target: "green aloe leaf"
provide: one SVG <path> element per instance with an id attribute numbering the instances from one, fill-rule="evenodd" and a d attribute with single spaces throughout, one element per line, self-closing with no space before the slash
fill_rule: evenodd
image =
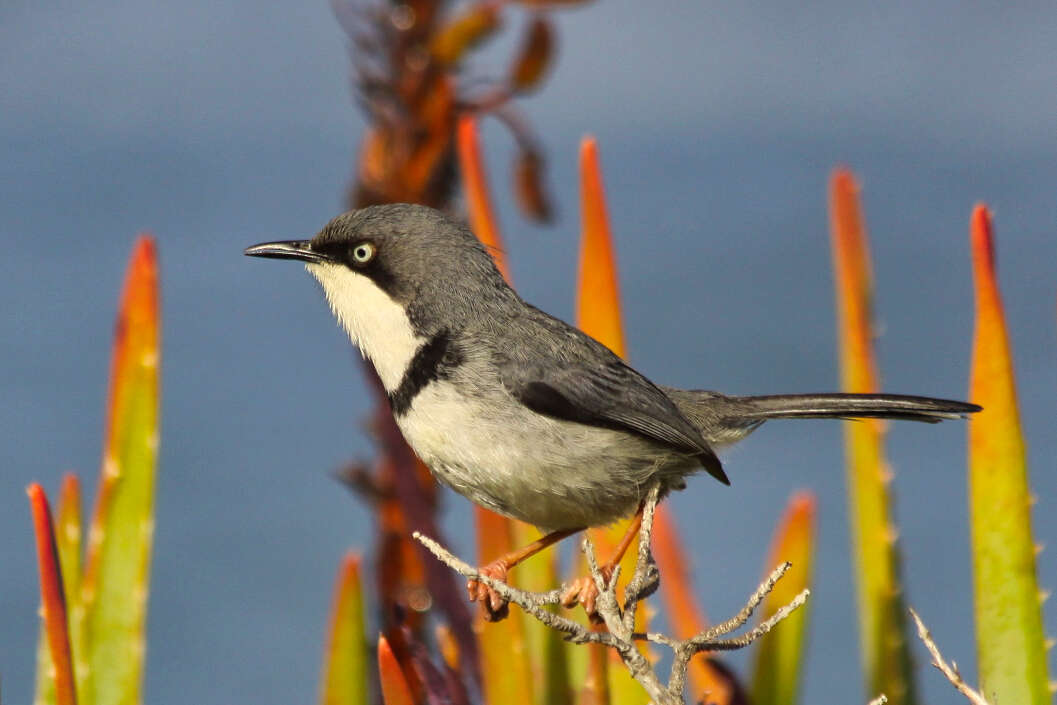
<path id="1" fill-rule="evenodd" d="M 890 477 L 883 450 L 885 424 L 877 419 L 845 423 L 849 508 L 859 610 L 861 653 L 868 697 L 883 691 L 892 705 L 907 705 L 916 702 L 912 662 L 909 648 L 907 619 L 900 578 L 900 562 L 891 510 Z M 863 393 L 879 391 L 879 383 L 873 349 L 872 281 L 865 227 L 855 180 L 850 171 L 837 170 L 831 179 L 831 229 L 837 293 L 842 390 Z"/>
<path id="2" fill-rule="evenodd" d="M 81 595 L 84 612 L 83 636 L 87 669 L 83 702 L 93 705 L 138 705 L 141 701 L 149 570 L 154 518 L 155 464 L 158 444 L 160 337 L 157 264 L 153 240 L 142 236 L 134 245 L 117 322 L 111 372 L 107 430 L 98 497 L 90 532 Z"/>
<path id="3" fill-rule="evenodd" d="M 1025 449 L 1020 426 L 1011 353 L 995 270 L 993 236 L 990 215 L 985 206 L 976 206 L 971 218 L 971 240 L 976 296 L 976 322 L 969 398 L 984 408 L 969 421 L 969 477 L 976 634 L 981 693 L 992 702 L 1037 705 L 1051 702 L 1039 590 L 1037 585 Z"/>
<path id="4" fill-rule="evenodd" d="M 755 665 L 752 680 L 752 705 L 794 705 L 798 698 L 810 605 L 810 601 L 759 640 L 755 652 Z M 801 591 L 810 587 L 814 554 L 815 516 L 816 501 L 812 493 L 802 492 L 793 497 L 777 529 L 765 569 L 766 575 L 782 562 L 791 562 L 791 567 L 764 600 L 760 613 L 761 621 L 770 617 L 796 597 Z"/>
<path id="5" fill-rule="evenodd" d="M 338 577 L 330 620 L 328 645 L 325 654 L 320 701 L 322 705 L 359 705 L 368 701 L 367 649 L 363 591 L 360 576 L 360 559 L 354 554 L 349 554 L 344 560 Z"/>

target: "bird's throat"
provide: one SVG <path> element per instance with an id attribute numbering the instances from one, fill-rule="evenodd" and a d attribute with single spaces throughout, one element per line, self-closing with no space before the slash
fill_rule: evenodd
<path id="1" fill-rule="evenodd" d="M 394 300 L 371 279 L 355 272 L 342 265 L 309 263 L 306 268 L 319 282 L 334 314 L 352 342 L 373 365 L 387 392 L 391 395 L 398 389 L 418 350 L 426 343 L 427 339 L 417 334 L 403 306 Z"/>

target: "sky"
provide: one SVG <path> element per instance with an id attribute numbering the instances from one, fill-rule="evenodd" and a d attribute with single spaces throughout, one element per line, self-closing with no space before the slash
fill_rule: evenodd
<path id="1" fill-rule="evenodd" d="M 30 702 L 37 628 L 37 580 L 25 486 L 37 480 L 56 493 L 62 472 L 76 469 L 90 488 L 97 474 L 113 316 L 127 256 L 136 232 L 151 230 L 160 244 L 163 306 L 163 406 L 145 700 L 152 703 L 305 702 L 315 697 L 332 579 L 346 550 L 371 551 L 370 513 L 331 478 L 336 467 L 374 452 L 361 424 L 370 407 L 356 357 L 301 268 L 242 257 L 244 246 L 264 240 L 308 237 L 340 210 L 364 124 L 351 99 L 347 42 L 327 3 L 229 0 L 54 2 L 15 0 L 0 5 L 0 313 L 4 363 L 0 371 L 0 667 L 5 703 Z M 1014 351 L 1039 541 L 1052 544 L 1057 528 L 1055 467 L 1057 233 L 1057 6 L 1026 3 L 646 3 L 603 0 L 554 14 L 560 41 L 558 64 L 541 91 L 518 102 L 545 147 L 559 221 L 546 229 L 522 222 L 509 198 L 510 137 L 494 122 L 484 122 L 484 142 L 515 284 L 527 300 L 568 321 L 573 314 L 578 229 L 576 156 L 579 139 L 590 132 L 599 142 L 618 257 L 630 360 L 657 382 L 743 394 L 822 391 L 836 388 L 837 370 L 825 189 L 831 168 L 848 164 L 861 179 L 874 263 L 880 366 L 885 390 L 962 399 L 967 392 L 972 303 L 967 221 L 974 202 L 987 201 L 995 213 L 998 265 Z M 859 671 L 839 423 L 770 423 L 724 457 L 732 488 L 699 477 L 671 501 L 693 556 L 698 597 L 713 619 L 735 612 L 758 581 L 774 521 L 795 489 L 812 489 L 819 499 L 819 548 L 803 702 L 865 702 Z M 907 592 L 947 655 L 974 674 L 964 423 L 892 424 L 888 442 Z M 444 499 L 445 522 L 460 552 L 471 555 L 470 504 L 449 492 Z M 525 16 L 513 11 L 508 36 L 487 49 L 470 74 L 500 76 Z M 919 683 L 929 702 L 956 701 L 919 649 Z M 1041 586 L 1057 586 L 1057 564 L 1048 550 L 1038 559 Z"/>

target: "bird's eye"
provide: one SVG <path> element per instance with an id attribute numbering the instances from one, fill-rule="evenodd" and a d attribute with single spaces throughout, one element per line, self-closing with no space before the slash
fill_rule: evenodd
<path id="1" fill-rule="evenodd" d="M 368 242 L 361 242 L 352 248 L 351 252 L 351 256 L 354 262 L 358 264 L 365 264 L 372 260 L 376 253 L 376 249 L 374 245 Z"/>

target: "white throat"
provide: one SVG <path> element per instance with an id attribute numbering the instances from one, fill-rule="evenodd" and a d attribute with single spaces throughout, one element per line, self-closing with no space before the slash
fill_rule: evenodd
<path id="1" fill-rule="evenodd" d="M 404 308 L 366 276 L 355 273 L 343 265 L 310 263 L 305 267 L 321 284 L 334 315 L 363 355 L 372 362 L 386 390 L 391 392 L 397 389 L 412 358 L 425 339 L 416 335 Z"/>

